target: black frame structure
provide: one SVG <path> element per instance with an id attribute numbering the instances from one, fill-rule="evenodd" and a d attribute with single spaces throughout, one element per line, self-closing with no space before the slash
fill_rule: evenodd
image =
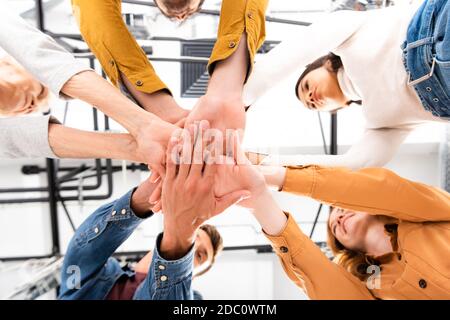
<path id="1" fill-rule="evenodd" d="M 6 257 L 0 257 L 0 261 L 19 261 L 33 259 L 48 258 L 61 255 L 59 226 L 58 225 L 58 202 L 60 202 L 72 227 L 74 226 L 65 205 L 65 201 L 74 201 L 79 199 L 74 196 L 62 197 L 60 191 L 77 190 L 78 186 L 61 186 L 65 183 L 77 180 L 76 175 L 91 169 L 84 164 L 77 167 L 60 167 L 58 161 L 53 159 L 46 159 L 46 166 L 42 167 L 34 165 L 22 167 L 22 174 L 37 174 L 46 172 L 47 180 L 47 187 L 0 189 L 0 193 L 35 192 L 47 192 L 49 196 L 38 198 L 6 199 L 0 199 L 0 204 L 43 202 L 49 202 L 49 208 L 52 237 L 52 248 L 49 254 L 38 256 Z M 78 34 L 55 34 L 45 29 L 44 5 L 42 0 L 35 0 L 37 27 L 42 31 L 48 34 L 74 54 L 78 58 L 89 59 L 90 67 L 95 70 L 95 58 L 89 50 L 80 50 L 69 45 L 63 39 L 73 39 L 82 41 L 82 37 Z M 86 177 L 97 177 L 97 182 L 93 185 L 82 186 L 82 190 L 98 190 L 103 183 L 103 175 L 107 176 L 107 194 L 92 195 L 86 196 L 82 200 L 101 200 L 110 198 L 113 191 L 113 173 L 123 169 L 119 166 L 113 166 L 111 160 L 107 159 L 104 165 L 100 159 L 95 159 L 94 173 Z M 337 114 L 331 114 L 331 122 L 330 143 L 327 149 L 320 116 L 319 117 L 324 145 L 325 153 L 332 154 L 337 154 Z M 255 250 L 259 253 L 272 252 L 271 245 L 252 245 L 250 246 L 237 246 L 225 247 L 224 251 L 243 250 Z M 166 61 L 206 64 L 207 59 L 203 57 L 185 57 L 183 58 L 152 58 L 153 61 Z M 287 20 L 266 16 L 266 21 L 270 22 L 304 26 L 310 25 L 310 23 L 292 20 Z M 142 257 L 147 252 L 125 252 L 115 255 L 123 257 Z M 155 7 L 154 2 L 145 2 L 133 0 L 121 0 L 125 3 Z M 148 170 L 146 165 L 133 163 L 127 166 L 127 170 Z M 259 52 L 268 52 L 278 41 L 266 41 Z M 202 9 L 198 13 L 209 15 L 220 16 L 220 11 Z M 94 130 L 99 130 L 97 109 L 93 108 Z M 322 208 L 320 204 L 309 236 L 312 236 Z M 187 41 L 179 38 L 159 37 L 152 40 L 173 41 Z M 109 130 L 109 118 L 104 116 L 105 130 Z M 148 55 L 152 53 L 151 48 L 143 48 Z M 211 39 L 205 39 L 205 43 L 209 44 Z M 316 243 L 323 248 L 325 243 Z M 59 178 L 58 173 L 65 173 Z"/>

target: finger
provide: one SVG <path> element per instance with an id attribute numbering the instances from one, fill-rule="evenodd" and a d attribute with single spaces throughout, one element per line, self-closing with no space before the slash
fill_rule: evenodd
<path id="1" fill-rule="evenodd" d="M 150 169 L 152 173 L 154 173 L 159 176 L 163 178 L 166 176 L 166 168 L 161 164 L 158 165 L 154 164 L 155 165 L 150 165 Z"/>
<path id="2" fill-rule="evenodd" d="M 178 160 L 178 147 L 179 139 L 176 137 L 171 137 L 166 152 L 166 179 L 170 179 L 171 180 L 175 178 L 176 174 L 176 168 Z"/>
<path id="3" fill-rule="evenodd" d="M 160 176 L 157 172 L 153 171 L 152 171 L 149 178 L 150 183 L 156 183 L 160 180 Z"/>
<path id="4" fill-rule="evenodd" d="M 153 206 L 152 210 L 154 213 L 159 212 L 162 210 L 162 203 L 163 202 L 159 201 Z"/>
<path id="5" fill-rule="evenodd" d="M 195 143 L 195 136 L 197 129 L 197 125 L 189 125 L 188 130 L 184 130 L 183 132 L 182 151 L 181 162 L 178 177 L 181 179 L 186 179 L 189 173 L 192 161 L 193 147 Z"/>
<path id="6" fill-rule="evenodd" d="M 243 130 L 239 129 L 236 129 L 234 133 L 234 159 L 236 163 L 236 164 L 241 165 L 249 164 L 249 161 L 245 154 L 245 153 L 242 147 L 242 142 L 241 144 L 243 134 Z"/>
<path id="7" fill-rule="evenodd" d="M 183 118 L 177 122 L 176 123 L 175 125 L 181 128 L 184 128 L 187 120 L 187 118 Z"/>
<path id="8" fill-rule="evenodd" d="M 157 187 L 156 187 L 152 193 L 149 198 L 149 202 L 151 205 L 155 205 L 156 203 L 160 201 L 162 193 L 162 180 Z"/>
<path id="9" fill-rule="evenodd" d="M 225 210 L 229 207 L 245 199 L 248 199 L 251 195 L 251 193 L 247 190 L 238 190 L 240 191 L 235 191 L 225 195 L 216 200 L 216 210 L 215 214 L 219 214 Z"/>
<path id="10" fill-rule="evenodd" d="M 194 147 L 192 163 L 190 172 L 189 176 L 194 177 L 200 177 L 202 173 L 204 165 L 204 153 L 206 150 L 206 142 L 204 138 L 204 132 L 209 129 L 209 122 L 203 119 L 199 124 Z"/>
<path id="11" fill-rule="evenodd" d="M 217 167 L 221 162 L 223 155 L 220 155 L 216 160 L 215 150 L 216 149 L 212 146 L 205 151 L 204 160 L 205 164 L 204 173 L 203 172 L 204 177 L 213 177 L 217 171 Z"/>

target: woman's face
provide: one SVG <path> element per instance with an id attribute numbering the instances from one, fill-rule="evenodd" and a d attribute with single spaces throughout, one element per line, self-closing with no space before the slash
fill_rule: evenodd
<path id="1" fill-rule="evenodd" d="M 8 57 L 7 57 L 0 60 L 0 79 L 2 79 L 2 89 L 0 93 L 0 113 L 12 116 L 32 113 L 38 111 L 41 106 L 45 104 L 48 97 L 48 89 L 40 83 L 27 72 Z"/>
<path id="2" fill-rule="evenodd" d="M 376 219 L 376 217 L 363 212 L 349 210 L 338 208 L 334 208 L 331 213 L 328 221 L 330 229 L 335 238 L 347 249 L 364 252 L 367 233 L 370 226 L 372 226 Z"/>
<path id="3" fill-rule="evenodd" d="M 346 105 L 347 100 L 344 95 L 339 85 L 337 78 L 337 73 L 332 71 L 331 64 L 328 60 L 324 65 L 310 72 L 303 78 L 298 87 L 298 95 L 303 104 L 310 109 L 320 111 L 333 111 Z"/>

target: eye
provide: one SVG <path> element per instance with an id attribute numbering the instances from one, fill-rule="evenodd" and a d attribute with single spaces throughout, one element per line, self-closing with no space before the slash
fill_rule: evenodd
<path id="1" fill-rule="evenodd" d="M 309 85 L 307 80 L 305 83 L 305 86 L 306 90 L 309 90 Z"/>

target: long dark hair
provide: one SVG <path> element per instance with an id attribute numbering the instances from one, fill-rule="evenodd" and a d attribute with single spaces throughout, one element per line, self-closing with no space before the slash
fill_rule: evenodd
<path id="1" fill-rule="evenodd" d="M 337 73 L 339 69 L 343 67 L 342 61 L 340 57 L 331 52 L 326 55 L 319 58 L 314 61 L 306 66 L 306 68 L 300 76 L 295 86 L 295 93 L 296 97 L 300 100 L 298 93 L 298 88 L 300 84 L 304 77 L 312 71 L 317 69 L 323 66 L 326 62 L 330 61 L 332 70 L 332 72 Z M 355 103 L 361 105 L 363 101 L 359 100 L 355 101 L 356 100 L 352 100 L 345 103 L 348 105 Z"/>

